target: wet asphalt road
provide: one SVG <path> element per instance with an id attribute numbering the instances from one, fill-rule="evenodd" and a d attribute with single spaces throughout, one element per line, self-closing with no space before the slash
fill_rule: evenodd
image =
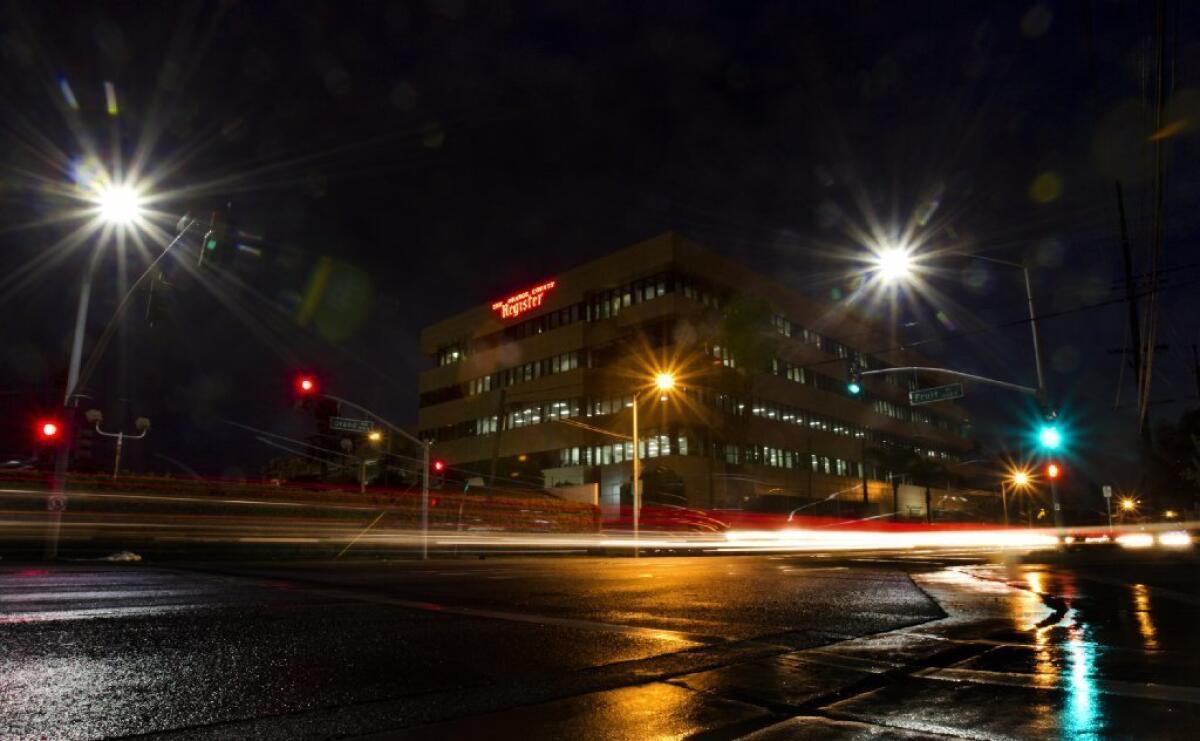
<path id="1" fill-rule="evenodd" d="M 485 737 L 608 738 L 712 737 L 825 738 L 957 736 L 971 738 L 1188 738 L 1200 720 L 1200 597 L 1194 561 L 1002 566 L 968 555 L 859 556 L 770 556 L 616 559 L 552 558 L 197 567 L 137 565 L 0 565 L 0 738 L 96 738 L 138 734 L 184 738 L 466 738 Z"/>

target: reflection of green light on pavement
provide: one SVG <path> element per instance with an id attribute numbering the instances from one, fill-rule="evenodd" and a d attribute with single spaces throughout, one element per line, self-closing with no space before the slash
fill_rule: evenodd
<path id="1" fill-rule="evenodd" d="M 1069 673 L 1066 684 L 1067 693 L 1064 722 L 1061 736 L 1068 738 L 1100 738 L 1104 737 L 1099 696 L 1095 681 L 1096 646 L 1083 635 L 1082 626 L 1075 624 L 1068 639 L 1068 655 Z"/>

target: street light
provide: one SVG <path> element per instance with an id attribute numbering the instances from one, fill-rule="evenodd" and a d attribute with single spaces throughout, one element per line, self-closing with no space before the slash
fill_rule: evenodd
<path id="1" fill-rule="evenodd" d="M 635 544 L 634 549 L 635 558 L 639 555 L 638 542 L 640 535 L 640 517 L 641 501 L 640 468 L 638 407 L 642 394 L 635 391 L 632 407 L 632 483 L 633 527 Z M 654 378 L 654 387 L 649 391 L 656 391 L 661 395 L 660 399 L 665 400 L 668 392 L 675 388 L 676 382 L 674 373 L 667 371 L 663 371 L 656 374 Z"/>
<path id="2" fill-rule="evenodd" d="M 959 256 L 1019 269 L 1022 273 L 1028 311 L 1035 368 L 1037 378 L 1036 397 L 1047 423 L 1055 418 L 1056 412 L 1049 403 L 1041 354 L 1040 337 L 1029 269 L 1025 263 L 1012 261 L 959 251 L 945 251 L 938 254 Z M 876 251 L 874 262 L 877 274 L 882 281 L 891 282 L 908 278 L 913 272 L 913 259 L 911 251 L 902 246 L 890 246 Z M 1055 527 L 1061 529 L 1063 523 L 1056 484 L 1051 479 L 1050 489 L 1053 508 Z M 1043 434 L 1052 429 L 1048 438 L 1043 439 L 1043 446 L 1049 450 L 1057 449 L 1061 443 L 1061 437 L 1055 427 L 1043 428 Z"/>
<path id="3" fill-rule="evenodd" d="M 118 478 L 119 468 L 124 439 L 141 439 L 145 437 L 151 425 L 150 420 L 145 417 L 139 417 L 135 422 L 135 426 L 141 434 L 133 435 L 120 431 L 116 433 L 106 432 L 99 427 L 104 417 L 99 409 L 91 409 L 86 412 L 86 420 L 93 424 L 96 432 L 103 436 L 117 438 L 114 460 L 113 479 Z"/>
<path id="4" fill-rule="evenodd" d="M 1012 489 L 1026 490 L 1031 484 L 1031 479 L 1028 471 L 1019 469 L 1011 470 L 1008 478 L 1001 481 L 1001 491 L 1004 521 L 1006 528 L 1009 524 L 1009 518 L 1007 506 L 1006 488 L 1006 484 Z"/>
<path id="5" fill-rule="evenodd" d="M 127 226 L 133 223 L 142 216 L 142 198 L 140 194 L 133 186 L 126 184 L 109 184 L 100 188 L 94 200 L 101 220 L 111 225 L 120 226 Z"/>
<path id="6" fill-rule="evenodd" d="M 893 283 L 904 280 L 910 277 L 913 271 L 913 260 L 910 250 L 903 247 L 887 247 L 877 252 L 874 259 L 876 274 L 884 283 Z"/>
<path id="7" fill-rule="evenodd" d="M 661 391 L 668 391 L 674 388 L 675 384 L 675 379 L 674 374 L 667 372 L 661 372 L 656 375 L 655 380 L 656 387 Z"/>

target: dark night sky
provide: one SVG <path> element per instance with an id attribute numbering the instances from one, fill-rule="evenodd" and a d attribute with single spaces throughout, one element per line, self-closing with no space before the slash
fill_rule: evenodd
<path id="1" fill-rule="evenodd" d="M 70 324 L 85 253 L 51 247 L 76 226 L 46 183 L 69 184 L 69 161 L 91 145 L 108 161 L 146 150 L 149 171 L 162 173 L 162 226 L 230 201 L 240 228 L 263 236 L 265 256 L 211 293 L 181 272 L 169 324 L 150 329 L 131 321 L 93 385 L 110 417 L 149 415 L 157 426 L 140 453 L 142 466 L 164 468 L 164 455 L 208 473 L 255 472 L 272 451 L 226 420 L 281 431 L 300 429 L 285 388 L 290 371 L 307 366 L 325 373 L 330 388 L 411 423 L 415 415 L 416 337 L 421 326 L 640 239 L 673 228 L 811 294 L 829 298 L 850 287 L 853 224 L 903 224 L 934 198 L 941 204 L 923 234 L 932 249 L 953 245 L 999 258 L 1031 260 L 1045 322 L 1044 343 L 1051 387 L 1080 435 L 1078 466 L 1099 477 L 1132 455 L 1133 384 L 1112 349 L 1126 342 L 1125 309 L 1119 299 L 1120 255 L 1113 182 L 1118 175 L 1126 187 L 1137 273 L 1148 268 L 1151 205 L 1149 179 L 1155 4 L 1087 0 L 1065 3 L 515 3 L 444 0 L 402 4 L 230 2 L 216 3 L 7 3 L 0 12 L 0 132 L 0 307 L 0 398 L 11 420 L 0 453 L 19 450 L 29 415 L 52 398 L 67 357 Z M 1163 297 L 1154 393 L 1156 415 L 1171 416 L 1196 402 L 1190 352 L 1197 335 L 1193 241 L 1197 234 L 1197 9 L 1168 2 L 1168 21 L 1168 186 L 1165 266 L 1173 269 Z M 904 337 L 947 366 L 1032 384 L 1027 327 L 981 330 L 1021 318 L 1024 308 L 1017 276 L 948 257 L 929 283 L 937 292 L 903 315 Z M 979 390 L 968 401 L 984 437 L 1015 448 L 1023 401 Z M 335 261 L 327 298 L 309 322 L 296 320 L 309 275 L 323 257 Z M 114 307 L 116 261 L 109 250 L 89 329 L 97 335 Z M 26 284 L 12 279 L 14 269 L 56 257 Z M 121 112 L 105 114 L 104 81 L 115 84 Z M 65 106 L 59 74 L 71 85 L 79 110 Z"/>

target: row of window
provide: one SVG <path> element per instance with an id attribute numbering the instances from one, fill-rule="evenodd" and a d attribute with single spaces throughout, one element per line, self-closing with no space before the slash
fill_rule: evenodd
<path id="1" fill-rule="evenodd" d="M 740 416 L 748 414 L 838 435 L 852 437 L 887 446 L 906 448 L 926 457 L 952 461 L 955 457 L 946 450 L 919 447 L 876 431 L 786 405 L 759 399 L 744 400 L 728 394 L 713 394 L 703 389 L 687 389 L 686 393 L 695 400 L 729 414 Z M 590 417 L 614 414 L 633 404 L 633 396 L 616 396 L 600 399 L 572 399 L 524 404 L 508 410 L 505 416 L 505 429 L 513 429 L 540 424 L 548 421 L 586 416 Z M 499 431 L 500 419 L 498 415 L 488 416 L 422 432 L 424 438 L 442 442 L 464 438 L 494 434 Z"/>
<path id="2" fill-rule="evenodd" d="M 773 358 L 772 370 L 774 374 L 800 384 L 812 386 L 820 390 L 833 393 L 862 402 L 869 402 L 875 411 L 893 418 L 908 422 L 926 424 L 962 437 L 968 437 L 967 429 L 958 420 L 931 412 L 926 409 L 916 408 L 895 403 L 864 389 L 852 396 L 847 391 L 845 381 Z M 899 376 L 886 376 L 891 379 Z"/>
<path id="3" fill-rule="evenodd" d="M 773 315 L 771 322 L 775 331 L 786 337 L 793 338 L 817 348 L 840 359 L 851 360 L 869 369 L 879 369 L 890 367 L 887 363 L 852 348 L 837 340 L 820 334 L 815 331 L 792 322 L 782 315 Z M 896 374 L 888 374 L 881 377 L 893 386 L 915 388 L 915 380 L 906 379 Z M 802 374 L 804 369 L 788 365 L 787 372 L 798 371 Z M 778 370 L 775 371 L 780 375 L 786 375 Z"/>
<path id="4" fill-rule="evenodd" d="M 524 404 L 508 409 L 505 415 L 505 429 L 517 429 L 555 420 L 581 416 L 582 402 L 579 398 L 570 399 Z M 421 438 L 442 442 L 497 433 L 500 428 L 500 419 L 496 414 L 480 418 L 421 431 Z"/>
<path id="5" fill-rule="evenodd" d="M 699 393 L 699 400 L 727 413 L 740 416 L 748 414 L 838 435 L 852 437 L 891 446 L 916 448 L 897 439 L 874 430 L 807 411 L 793 406 L 760 399 L 745 400 L 729 394 L 717 394 L 710 399 L 708 394 Z M 924 455 L 951 461 L 954 457 L 949 451 L 927 448 Z"/>
<path id="6" fill-rule="evenodd" d="M 565 448 L 559 451 L 559 463 L 560 467 L 605 465 L 618 464 L 632 460 L 633 450 L 632 440 L 601 445 Z M 653 433 L 639 439 L 639 457 L 644 459 L 670 455 L 689 455 L 689 443 L 686 434 L 665 434 Z"/>
<path id="7" fill-rule="evenodd" d="M 586 351 L 576 350 L 498 371 L 483 377 L 472 379 L 467 382 L 467 395 L 472 396 L 496 389 L 534 380 L 543 376 L 567 372 L 586 365 Z"/>
<path id="8" fill-rule="evenodd" d="M 797 470 L 802 470 L 807 466 L 812 472 L 836 476 L 861 478 L 864 473 L 863 463 L 825 455 L 811 454 L 769 446 L 714 443 L 713 449 L 714 457 L 732 465 L 746 464 Z M 559 467 L 611 465 L 632 460 L 633 444 L 627 441 L 595 446 L 569 447 L 558 451 Z M 671 455 L 703 454 L 690 444 L 687 435 L 681 432 L 671 434 L 653 434 L 639 441 L 639 458 L 650 458 Z M 869 478 L 886 480 L 886 472 L 867 465 L 866 472 Z"/>

